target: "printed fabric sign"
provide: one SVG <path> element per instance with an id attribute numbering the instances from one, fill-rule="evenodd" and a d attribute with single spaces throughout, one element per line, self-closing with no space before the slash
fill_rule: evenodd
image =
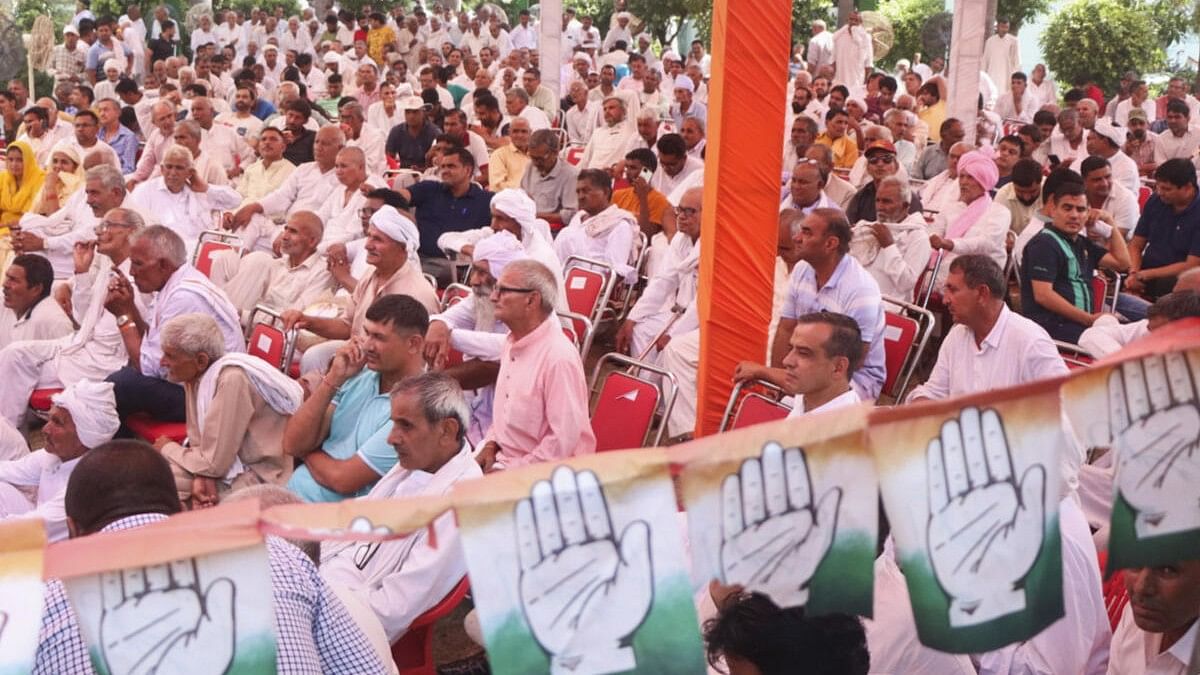
<path id="1" fill-rule="evenodd" d="M 1061 544 L 1058 523 L 1059 453 L 1065 446 L 1057 387 L 1033 386 L 936 403 L 881 410 L 872 414 L 869 439 L 877 464 L 882 497 L 896 546 L 897 558 L 909 591 L 919 639 L 925 645 L 951 654 L 990 651 L 1035 635 L 1063 615 Z"/>
<path id="2" fill-rule="evenodd" d="M 34 664 L 44 602 L 42 577 L 43 551 L 45 544 L 44 526 L 40 519 L 17 519 L 0 524 L 0 619 L 0 675 L 15 675 L 31 672 Z"/>
<path id="3" fill-rule="evenodd" d="M 662 451 L 652 448 L 578 457 L 562 464 L 544 464 L 505 472 L 460 485 L 454 496 L 474 599 L 493 672 L 499 675 L 638 673 L 662 675 L 705 673 L 705 666 L 668 464 Z"/>
<path id="4" fill-rule="evenodd" d="M 258 512 L 257 501 L 183 514 L 161 523 L 130 530 L 94 535 L 70 542 L 70 557 L 83 556 L 96 568 L 63 579 L 96 672 L 103 674 L 179 673 L 188 675 L 276 673 L 274 613 L 267 551 L 254 527 Z M 189 556 L 164 558 L 180 551 L 155 552 L 176 547 L 166 542 L 184 543 L 181 549 L 191 548 Z"/>
<path id="5" fill-rule="evenodd" d="M 1074 425 L 1083 430 L 1088 446 L 1109 448 L 1113 455 L 1114 498 L 1109 543 L 1109 569 L 1158 565 L 1200 558 L 1200 427 L 1200 350 L 1185 348 L 1195 344 L 1196 332 L 1181 331 L 1173 323 L 1063 385 L 1063 399 Z"/>
<path id="6" fill-rule="evenodd" d="M 698 586 L 712 579 L 768 595 L 780 607 L 806 606 L 808 614 L 836 612 L 872 616 L 873 567 L 876 554 L 878 518 L 878 482 L 864 432 L 868 405 L 747 428 L 675 447 L 672 458 L 684 464 L 680 479 L 689 522 L 695 580 Z"/>

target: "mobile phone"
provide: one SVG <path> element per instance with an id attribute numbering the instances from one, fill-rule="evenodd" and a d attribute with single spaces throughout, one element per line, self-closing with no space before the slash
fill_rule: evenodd
<path id="1" fill-rule="evenodd" d="M 644 180 L 648 183 L 651 181 L 653 174 L 648 168 L 644 168 L 639 175 Z"/>

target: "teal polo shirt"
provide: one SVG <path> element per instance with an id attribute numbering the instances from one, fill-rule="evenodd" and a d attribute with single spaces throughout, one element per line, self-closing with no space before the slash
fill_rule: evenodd
<path id="1" fill-rule="evenodd" d="M 390 396 L 379 392 L 379 373 L 366 369 L 343 384 L 330 402 L 335 406 L 331 421 L 329 435 L 320 448 L 335 460 L 348 460 L 356 454 L 382 478 L 398 461 L 394 448 L 386 441 L 392 427 L 390 416 Z M 318 483 L 313 477 L 307 466 L 301 466 L 293 474 L 288 483 L 288 488 L 306 502 L 337 502 L 346 498 L 366 495 L 376 481 L 371 482 L 352 495 L 338 493 Z"/>

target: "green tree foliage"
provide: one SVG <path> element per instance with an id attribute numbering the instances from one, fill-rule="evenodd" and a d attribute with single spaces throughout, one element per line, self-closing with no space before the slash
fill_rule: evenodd
<path id="1" fill-rule="evenodd" d="M 943 0 L 885 0 L 879 4 L 878 11 L 891 22 L 894 35 L 893 47 L 884 58 L 876 58 L 876 66 L 890 70 L 899 59 L 912 59 L 914 53 L 923 51 L 921 36 L 923 26 L 929 18 L 943 11 L 944 5 Z M 932 59 L 932 55 L 924 55 L 926 63 Z"/>
<path id="2" fill-rule="evenodd" d="M 1159 45 L 1169 45 L 1178 41 L 1189 33 L 1200 32 L 1200 4 L 1193 0 L 1155 0 L 1144 3 L 1156 29 Z"/>
<path id="3" fill-rule="evenodd" d="M 818 19 L 826 20 L 829 30 L 836 30 L 836 4 L 825 0 L 793 0 L 792 5 L 792 28 L 793 42 L 802 41 L 807 45 L 807 41 L 811 36 L 811 22 Z"/>
<path id="4" fill-rule="evenodd" d="M 284 17 L 299 15 L 301 10 L 299 2 L 295 0 L 276 0 L 265 3 L 258 0 L 215 0 L 212 4 L 216 11 L 234 10 L 243 12 L 244 15 L 249 16 L 251 10 L 257 7 L 273 12 L 275 7 L 282 6 L 284 10 Z M 356 13 L 361 7 L 371 4 L 365 0 L 359 2 L 349 1 L 339 3 L 341 7 Z"/>
<path id="5" fill-rule="evenodd" d="M 73 15 L 70 5 L 52 0 L 20 0 L 16 5 L 16 23 L 22 32 L 27 32 L 31 30 L 34 20 L 39 16 L 48 15 L 59 30 L 69 22 Z M 61 32 L 59 32 L 55 39 L 61 39 Z"/>
<path id="6" fill-rule="evenodd" d="M 1121 73 L 1131 69 L 1141 73 L 1152 72 L 1165 64 L 1165 53 L 1157 38 L 1157 30 L 1151 17 L 1140 4 L 1127 5 L 1120 0 L 1073 0 L 1052 17 L 1042 36 L 1041 45 L 1047 64 L 1060 81 L 1069 82 L 1080 76 L 1088 76 L 1107 91 L 1115 90 Z"/>
<path id="7" fill-rule="evenodd" d="M 1052 0 L 998 0 L 996 17 L 1009 19 L 1010 29 L 1013 33 L 1019 31 L 1020 27 L 1048 10 Z"/>

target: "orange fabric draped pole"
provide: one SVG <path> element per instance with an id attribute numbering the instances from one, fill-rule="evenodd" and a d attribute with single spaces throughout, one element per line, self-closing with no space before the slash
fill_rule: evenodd
<path id="1" fill-rule="evenodd" d="M 701 329 L 696 436 L 715 433 L 731 389 L 731 375 L 738 360 L 764 360 L 771 312 L 777 240 L 784 119 L 791 31 L 791 4 L 780 0 L 713 0 L 712 65 L 709 98 L 699 291 Z"/>

